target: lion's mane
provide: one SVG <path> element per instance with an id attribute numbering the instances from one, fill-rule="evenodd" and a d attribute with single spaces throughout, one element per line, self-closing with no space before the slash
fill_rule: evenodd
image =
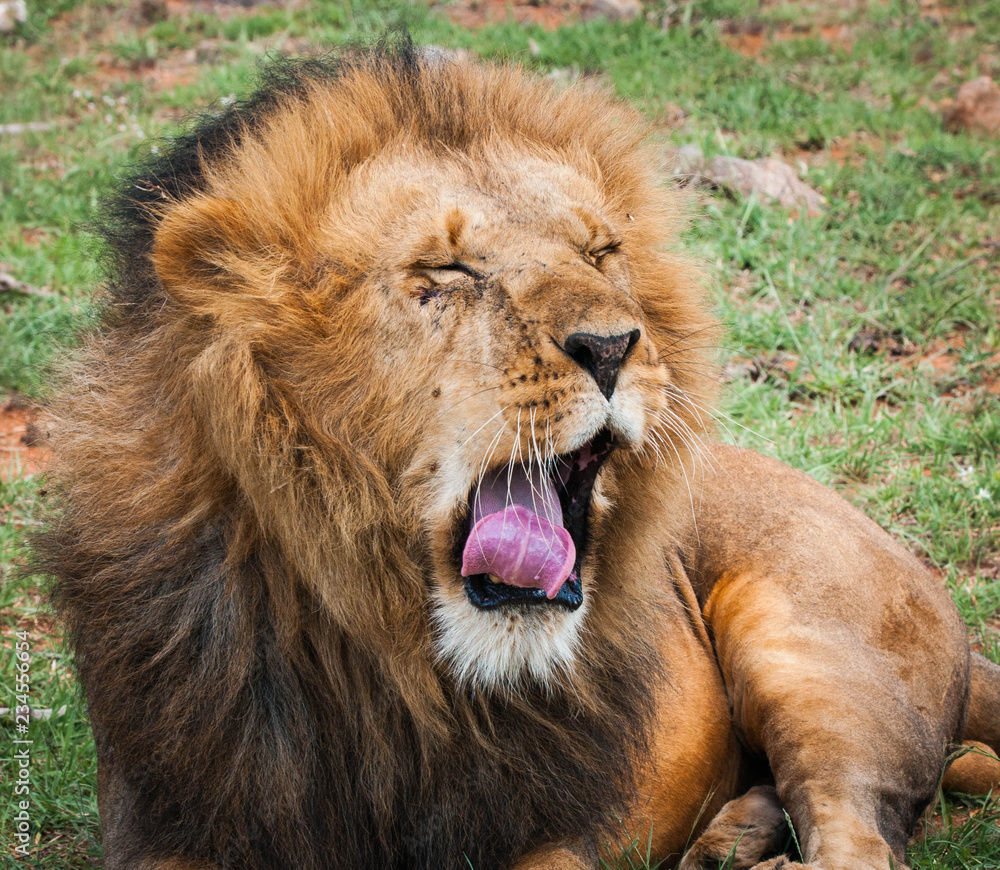
<path id="1" fill-rule="evenodd" d="M 366 246 L 364 215 L 350 225 L 324 223 L 354 168 L 406 137 L 471 160 L 489 137 L 504 136 L 600 177 L 607 196 L 635 214 L 657 213 L 646 161 L 636 154 L 644 130 L 632 113 L 591 90 L 557 91 L 519 72 L 432 60 L 403 40 L 328 58 L 268 65 L 256 94 L 202 120 L 135 170 L 106 208 L 105 221 L 109 271 L 97 328 L 86 338 L 53 411 L 58 453 L 51 529 L 37 541 L 38 564 L 55 578 L 54 599 L 71 637 L 104 765 L 126 787 L 135 850 L 247 868 L 503 868 L 534 845 L 563 841 L 601 842 L 633 799 L 635 762 L 644 752 L 658 658 L 651 639 L 658 612 L 656 594 L 637 581 L 627 608 L 595 601 L 575 683 L 488 694 L 457 685 L 433 655 L 424 552 L 397 477 L 406 460 L 393 452 L 394 390 L 363 384 L 366 337 L 357 333 L 347 304 L 317 290 L 319 275 L 348 299 L 378 254 Z M 670 348 L 681 384 L 695 392 L 709 390 L 699 332 L 709 325 L 696 301 L 679 296 L 660 311 L 645 309 L 660 348 Z M 244 197 L 223 200 L 208 193 L 239 153 Z M 316 234 L 337 235 L 337 258 L 319 257 Z M 692 274 L 679 260 L 670 280 L 682 287 Z M 171 269 L 180 270 L 173 296 L 163 288 Z"/>

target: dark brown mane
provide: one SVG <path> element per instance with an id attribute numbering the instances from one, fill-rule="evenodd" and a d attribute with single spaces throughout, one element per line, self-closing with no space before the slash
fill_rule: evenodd
<path id="1" fill-rule="evenodd" d="M 285 600 L 276 600 L 273 590 L 282 588 L 282 565 L 258 551 L 229 557 L 237 533 L 229 517 L 185 547 L 173 547 L 154 530 L 129 553 L 100 564 L 73 527 L 70 509 L 41 544 L 47 570 L 57 575 L 56 602 L 70 626 L 98 740 L 112 740 L 116 763 L 129 772 L 134 817 L 162 853 L 212 860 L 224 867 L 268 868 L 459 867 L 502 868 L 528 847 L 561 840 L 601 843 L 620 833 L 613 828 L 632 800 L 632 762 L 643 753 L 650 682 L 658 672 L 650 649 L 616 650 L 597 637 L 587 651 L 588 658 L 606 664 L 589 672 L 590 705 L 539 688 L 508 699 L 472 697 L 447 684 L 442 687 L 453 715 L 451 738 L 430 742 L 385 675 L 383 662 L 342 634 L 289 578 Z"/>

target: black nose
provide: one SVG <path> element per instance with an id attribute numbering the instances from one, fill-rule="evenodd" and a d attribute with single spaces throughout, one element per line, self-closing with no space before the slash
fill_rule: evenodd
<path id="1" fill-rule="evenodd" d="M 565 340 L 563 349 L 575 362 L 592 375 L 603 395 L 609 400 L 614 391 L 620 369 L 625 359 L 640 337 L 640 329 L 635 329 L 628 333 L 612 336 L 604 336 L 587 333 L 574 333 Z"/>

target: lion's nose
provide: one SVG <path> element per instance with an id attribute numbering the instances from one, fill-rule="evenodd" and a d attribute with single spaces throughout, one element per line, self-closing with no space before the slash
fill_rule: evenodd
<path id="1" fill-rule="evenodd" d="M 563 350 L 579 365 L 591 374 L 605 398 L 610 399 L 614 391 L 620 370 L 625 358 L 640 338 L 640 330 L 635 328 L 632 332 L 611 336 L 605 336 L 588 333 L 574 333 L 565 340 Z"/>

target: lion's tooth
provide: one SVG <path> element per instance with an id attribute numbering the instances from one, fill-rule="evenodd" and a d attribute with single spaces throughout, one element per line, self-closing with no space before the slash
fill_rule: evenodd
<path id="1" fill-rule="evenodd" d="M 502 583 L 502 581 L 496 574 L 488 573 L 488 577 L 492 583 L 497 584 Z"/>

